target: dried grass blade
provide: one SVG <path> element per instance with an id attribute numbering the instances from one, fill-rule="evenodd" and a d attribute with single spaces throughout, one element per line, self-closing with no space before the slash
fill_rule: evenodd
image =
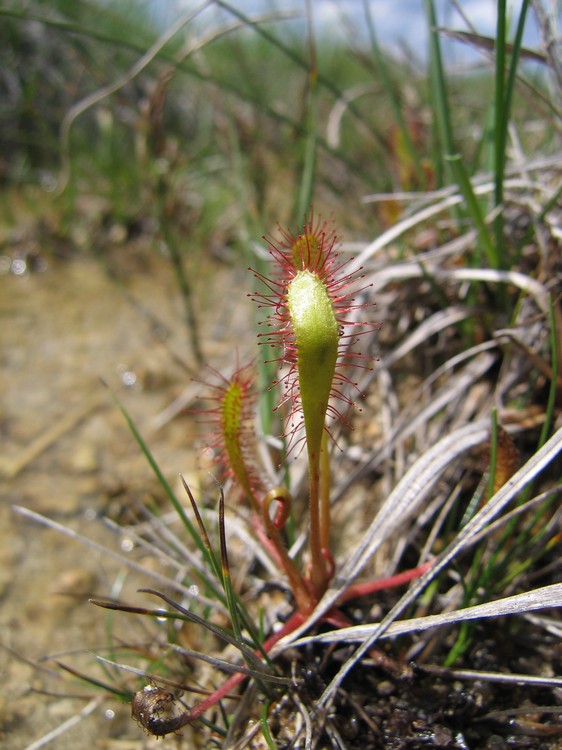
<path id="1" fill-rule="evenodd" d="M 227 612 L 219 601 L 197 594 L 193 590 L 168 576 L 161 574 L 130 559 L 126 556 L 115 551 L 78 533 L 72 529 L 49 518 L 24 507 L 13 505 L 13 510 L 18 514 L 37 522 L 85 545 L 116 561 L 127 568 L 150 578 L 169 589 L 171 588 L 183 596 L 193 599 L 215 610 Z"/>
<path id="2" fill-rule="evenodd" d="M 278 648 L 282 649 L 288 642 L 297 638 L 334 606 L 344 592 L 365 566 L 371 557 L 384 541 L 402 525 L 406 519 L 414 515 L 442 473 L 452 461 L 464 452 L 484 441 L 489 436 L 489 420 L 485 419 L 462 427 L 439 441 L 416 461 L 392 491 L 382 506 L 363 537 L 336 575 L 332 584 L 306 623 L 294 631 L 288 639 L 283 639 Z"/>
<path id="3" fill-rule="evenodd" d="M 382 634 L 381 638 L 389 638 L 416 632 L 420 632 L 435 627 L 439 627 L 476 619 L 515 615 L 548 608 L 562 607 L 562 582 L 498 600 L 453 611 L 395 622 Z M 292 644 L 297 646 L 312 642 L 330 643 L 355 642 L 362 642 L 371 636 L 380 623 L 354 626 L 300 639 Z"/>
<path id="4" fill-rule="evenodd" d="M 337 688 L 357 662 L 368 652 L 396 618 L 414 601 L 432 580 L 461 552 L 468 548 L 477 536 L 521 490 L 525 488 L 562 451 L 562 427 L 549 440 L 489 501 L 460 532 L 444 553 L 437 558 L 434 564 L 411 588 L 392 609 L 355 653 L 342 667 L 320 698 L 319 703 L 325 705 L 330 702 Z"/>

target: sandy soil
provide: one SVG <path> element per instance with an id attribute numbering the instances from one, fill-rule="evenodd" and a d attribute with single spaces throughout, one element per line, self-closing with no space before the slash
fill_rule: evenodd
<path id="1" fill-rule="evenodd" d="M 174 281 L 164 259 L 153 259 L 151 268 L 138 274 L 124 246 L 121 273 L 125 294 L 92 259 L 51 260 L 43 272 L 0 275 L 0 325 L 2 410 L 1 414 L 0 595 L 0 745 L 17 750 L 36 747 L 117 749 L 164 746 L 147 736 L 131 721 L 129 707 L 72 679 L 63 678 L 48 656 L 80 650 L 98 650 L 106 641 L 107 615 L 87 602 L 88 594 L 109 595 L 118 580 L 122 595 L 134 590 L 140 583 L 109 557 L 14 513 L 14 504 L 34 510 L 118 552 L 120 540 L 98 520 L 103 513 L 118 516 L 128 501 L 157 489 L 151 471 L 101 380 L 101 376 L 128 408 L 167 477 L 173 482 L 180 472 L 192 476 L 197 457 L 193 437 L 193 423 L 185 414 L 158 422 L 161 413 L 192 386 L 189 376 L 174 360 L 173 352 L 189 362 L 189 349 Z M 201 291 L 200 302 L 206 333 L 206 358 L 217 366 L 223 329 L 232 322 L 227 281 L 219 274 Z M 130 298 L 148 307 L 169 331 L 165 344 L 156 335 L 153 327 Z M 74 717 L 77 723 L 47 744 L 43 738 Z M 182 740 L 172 737 L 164 743 L 173 748 Z M 47 690 L 55 694 L 47 697 L 36 690 Z M 243 311 L 238 326 L 246 325 Z"/>

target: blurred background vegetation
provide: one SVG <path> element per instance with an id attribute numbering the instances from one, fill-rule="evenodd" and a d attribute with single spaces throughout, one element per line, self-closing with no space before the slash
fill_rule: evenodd
<path id="1" fill-rule="evenodd" d="M 228 245 L 259 235 L 276 221 L 299 220 L 311 200 L 343 221 L 347 231 L 376 232 L 396 219 L 400 208 L 391 202 L 367 207 L 363 199 L 367 193 L 441 188 L 450 170 L 444 159 L 451 145 L 462 154 L 470 174 L 489 168 L 494 77 L 482 40 L 471 41 L 481 52 L 469 72 L 448 75 L 446 95 L 452 145 L 439 130 L 438 95 L 425 50 L 410 50 L 399 59 L 379 47 L 376 19 L 359 6 L 357 25 L 365 31 L 361 38 L 350 35 L 348 45 L 329 43 L 306 30 L 306 19 L 273 12 L 247 20 L 233 5 L 211 2 L 194 20 L 187 15 L 165 42 L 166 30 L 148 3 L 128 0 L 107 4 L 90 0 L 3 0 L 0 9 L 1 106 L 0 159 L 4 217 L 9 220 L 23 194 L 35 206 L 48 204 L 55 229 L 69 239 L 83 242 L 84 226 L 117 227 L 128 234 L 160 228 L 164 217 L 189 245 L 219 253 Z M 525 151 L 552 153 L 561 129 L 542 64 L 533 63 L 519 73 L 514 100 L 514 123 L 519 120 Z"/>
<path id="2" fill-rule="evenodd" d="M 258 240 L 279 222 L 295 226 L 312 205 L 325 215 L 332 213 L 347 242 L 370 240 L 422 206 L 460 189 L 463 201 L 415 239 L 396 237 L 396 246 L 404 256 L 452 239 L 472 227 L 478 238 L 467 264 L 507 269 L 517 267 L 523 246 L 532 235 L 528 211 L 507 205 L 491 221 L 488 214 L 503 205 L 508 163 L 554 155 L 561 144 L 560 72 L 556 46 L 525 49 L 526 28 L 537 20 L 527 0 L 515 11 L 498 2 L 498 42 L 477 32 L 466 18 L 463 32 L 440 28 L 434 1 L 428 0 L 416 9 L 426 28 L 427 49 L 386 48 L 376 3 L 357 3 L 354 17 L 343 13 L 338 37 L 319 31 L 314 2 L 303 3 L 298 10 L 267 10 L 246 17 L 238 4 L 209 0 L 173 16 L 147 0 L 123 0 L 111 3 L 92 0 L 2 0 L 0 7 L 0 249 L 3 270 L 42 267 L 44 253 L 67 257 L 79 253 L 98 257 L 115 278 L 133 240 L 141 240 L 146 257 L 169 259 L 177 282 L 193 359 L 201 364 L 205 357 L 199 334 L 197 293 L 201 279 L 214 271 L 211 261 L 243 268 L 261 263 L 253 257 Z M 20 242 L 22 225 L 26 227 L 36 242 Z M 443 45 L 464 53 L 445 59 Z M 484 181 L 494 187 L 476 193 Z"/>

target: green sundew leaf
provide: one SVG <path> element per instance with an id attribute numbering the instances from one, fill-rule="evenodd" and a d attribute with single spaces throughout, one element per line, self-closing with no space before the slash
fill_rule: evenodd
<path id="1" fill-rule="evenodd" d="M 221 401 L 221 429 L 228 458 L 229 467 L 236 477 L 238 482 L 249 498 L 254 498 L 254 493 L 250 476 L 243 452 L 243 432 L 245 419 L 243 401 L 245 397 L 245 390 L 241 383 L 233 379 L 226 388 Z"/>
<path id="2" fill-rule="evenodd" d="M 305 270 L 298 272 L 288 286 L 287 299 L 298 355 L 298 372 L 300 395 L 309 451 L 319 459 L 321 442 L 338 353 L 339 339 L 338 326 L 332 303 L 324 282 L 314 273 Z"/>

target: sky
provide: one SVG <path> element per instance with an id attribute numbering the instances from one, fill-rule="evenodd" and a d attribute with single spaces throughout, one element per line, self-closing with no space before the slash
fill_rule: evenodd
<path id="1" fill-rule="evenodd" d="M 425 58 L 427 43 L 427 25 L 425 21 L 423 0 L 368 0 L 379 43 L 396 51 L 407 48 L 419 59 Z M 321 33 L 323 37 L 347 40 L 361 36 L 365 29 L 364 0 L 312 0 L 313 17 L 316 33 Z M 495 36 L 496 12 L 496 0 L 458 0 L 458 5 L 480 35 Z M 285 11 L 293 10 L 301 17 L 300 24 L 304 25 L 306 1 L 302 0 L 229 0 L 231 5 L 251 17 L 272 9 Z M 440 26 L 469 32 L 469 26 L 456 10 L 451 0 L 434 0 Z M 466 45 L 451 41 L 444 43 L 448 59 L 461 64 L 475 58 L 472 50 Z M 202 0 L 167 0 L 165 4 L 158 3 L 159 11 L 165 7 L 171 21 L 187 9 L 199 6 Z M 538 32 L 532 8 L 528 14 L 524 43 L 531 48 L 538 45 Z M 518 15 L 522 0 L 507 0 L 512 16 Z M 205 11 L 201 18 L 207 18 L 209 23 L 216 22 L 216 12 Z M 560 0 L 543 0 L 547 6 L 557 7 L 560 16 Z"/>

